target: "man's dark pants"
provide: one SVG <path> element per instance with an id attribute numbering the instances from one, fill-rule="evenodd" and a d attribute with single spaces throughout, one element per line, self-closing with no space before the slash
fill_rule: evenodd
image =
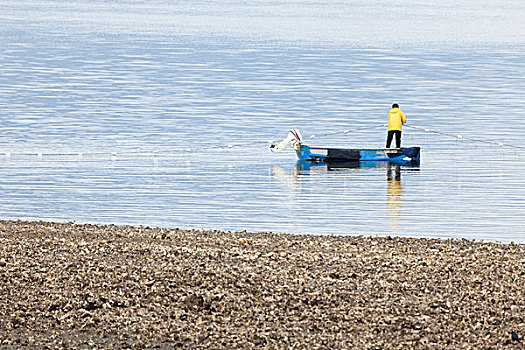
<path id="1" fill-rule="evenodd" d="M 401 131 L 399 130 L 389 130 L 388 132 L 387 139 L 386 148 L 390 148 L 391 143 L 394 135 L 396 136 L 396 147 L 399 148 L 400 148 L 401 144 Z"/>

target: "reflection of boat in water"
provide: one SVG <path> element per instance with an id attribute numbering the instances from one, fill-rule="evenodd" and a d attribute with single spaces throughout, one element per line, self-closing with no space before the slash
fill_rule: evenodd
<path id="1" fill-rule="evenodd" d="M 379 168 L 398 169 L 395 171 L 399 172 L 400 167 L 413 168 L 417 169 L 419 166 L 419 162 L 415 161 L 362 161 L 325 161 L 327 160 L 319 161 L 298 160 L 296 164 L 296 173 L 322 168 L 328 171 L 340 170 L 340 169 L 363 168 Z"/>
<path id="2" fill-rule="evenodd" d="M 350 201 L 368 199 L 371 193 L 376 195 L 371 199 L 376 203 L 381 203 L 381 198 L 385 198 L 383 203 L 388 227 L 395 232 L 401 232 L 404 204 L 404 194 L 402 180 L 402 174 L 408 174 L 420 171 L 418 163 L 404 163 L 384 161 L 367 161 L 329 162 L 321 161 L 315 162 L 298 160 L 293 170 L 286 170 L 275 164 L 271 170 L 272 177 L 287 186 L 297 208 L 302 211 L 304 207 L 304 201 L 296 200 L 301 197 L 301 191 L 306 188 L 306 193 L 310 194 L 312 189 L 316 189 L 316 201 L 320 198 L 328 203 L 334 203 Z M 357 181 L 355 186 L 348 186 L 347 179 Z M 386 173 L 386 184 L 384 181 Z"/>
<path id="3" fill-rule="evenodd" d="M 312 147 L 302 144 L 302 137 L 299 131 L 295 129 L 290 131 L 286 139 L 277 144 L 271 146 L 272 152 L 278 152 L 285 148 L 287 145 L 291 145 L 295 150 L 300 161 L 327 162 L 327 163 L 346 162 L 355 162 L 359 163 L 366 162 L 394 162 L 403 165 L 410 163 L 419 163 L 420 159 L 420 147 L 392 148 L 334 148 Z"/>
<path id="4" fill-rule="evenodd" d="M 401 222 L 403 211 L 403 188 L 401 178 L 402 172 L 416 172 L 420 171 L 418 162 L 402 162 L 386 161 L 382 162 L 376 161 L 349 161 L 345 162 L 340 161 L 330 162 L 321 161 L 315 162 L 298 160 L 296 166 L 293 178 L 295 179 L 296 188 L 299 188 L 301 174 L 308 176 L 325 174 L 328 172 L 334 172 L 360 168 L 362 172 L 367 168 L 374 171 L 366 173 L 372 174 L 376 174 L 375 168 L 379 171 L 382 169 L 386 170 L 386 199 L 388 226 L 393 230 L 399 230 L 401 227 Z"/>

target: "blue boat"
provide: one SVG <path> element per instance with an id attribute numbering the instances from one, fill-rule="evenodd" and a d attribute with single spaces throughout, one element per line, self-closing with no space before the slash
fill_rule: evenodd
<path id="1" fill-rule="evenodd" d="M 378 161 L 403 162 L 419 162 L 420 158 L 420 147 L 394 148 L 372 148 L 368 149 L 344 148 L 332 148 L 312 147 L 301 144 L 295 150 L 300 161 L 333 162 Z"/>
<path id="2" fill-rule="evenodd" d="M 286 139 L 277 144 L 272 144 L 270 149 L 274 152 L 279 152 L 289 144 L 296 151 L 299 161 L 322 162 L 381 162 L 392 162 L 400 164 L 419 163 L 420 159 L 420 147 L 386 148 L 335 148 L 313 147 L 302 144 L 302 137 L 300 133 L 297 129 L 293 129 L 289 133 Z"/>

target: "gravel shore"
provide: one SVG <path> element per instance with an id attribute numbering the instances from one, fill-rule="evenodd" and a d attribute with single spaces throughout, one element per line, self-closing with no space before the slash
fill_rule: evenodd
<path id="1" fill-rule="evenodd" d="M 487 243 L 459 240 L 416 239 L 389 237 L 287 235 L 283 234 L 162 229 L 142 227 L 81 225 L 39 222 L 0 221 L 0 348 L 115 348 L 308 349 L 517 349 L 525 346 L 511 338 L 511 330 L 525 339 L 525 245 Z"/>

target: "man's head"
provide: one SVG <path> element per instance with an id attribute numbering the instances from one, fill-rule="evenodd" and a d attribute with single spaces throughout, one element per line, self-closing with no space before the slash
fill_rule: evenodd
<path id="1" fill-rule="evenodd" d="M 395 102 L 392 106 L 392 108 L 399 108 L 399 105 L 396 103 Z"/>

